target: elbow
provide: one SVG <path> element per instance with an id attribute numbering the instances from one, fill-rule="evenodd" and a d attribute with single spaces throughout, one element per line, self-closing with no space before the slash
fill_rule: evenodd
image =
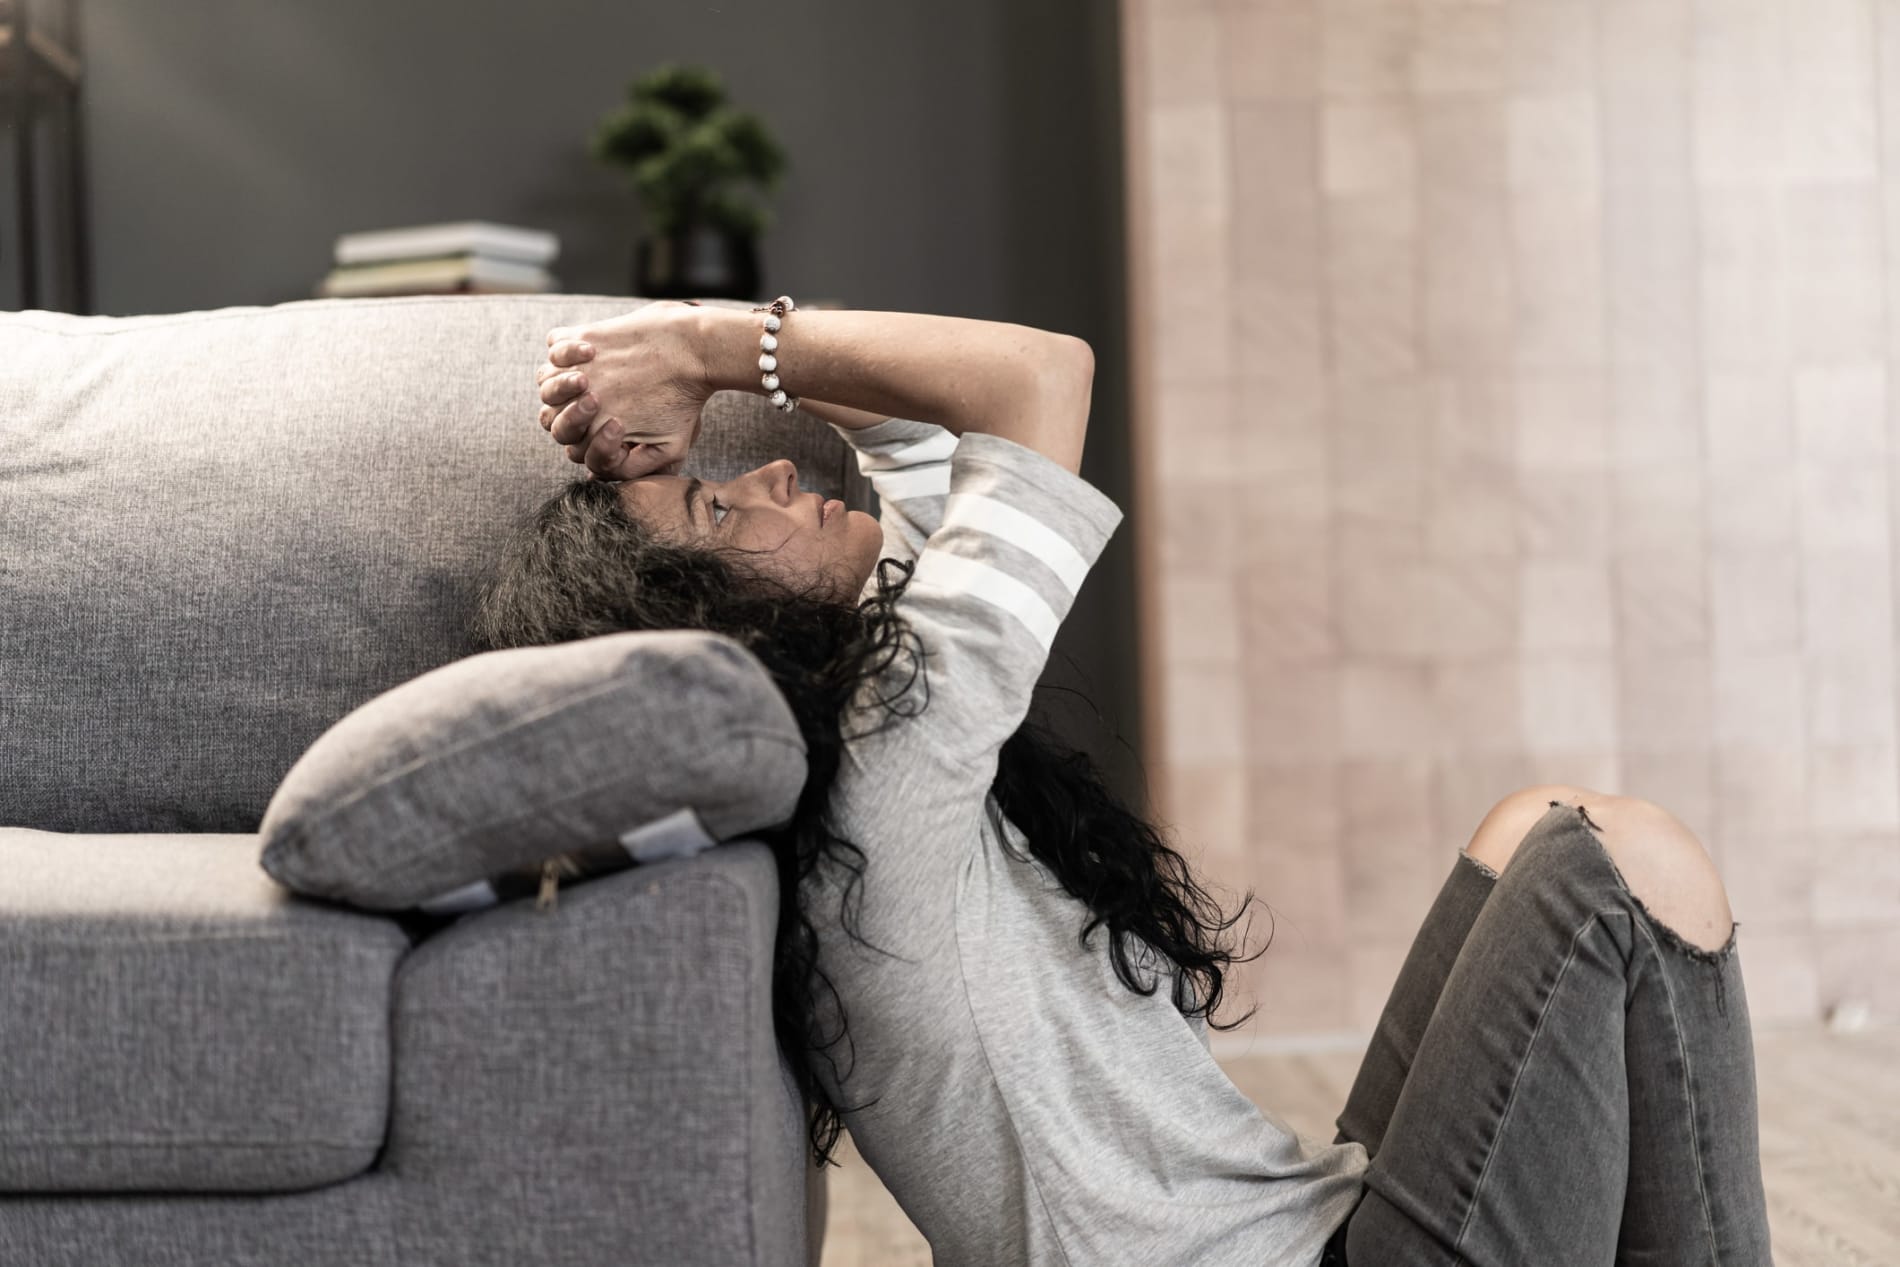
<path id="1" fill-rule="evenodd" d="M 1092 389 L 1095 361 L 1092 347 L 1081 338 L 1065 334 L 1050 334 L 1046 349 L 1036 359 L 1038 387 L 1044 395 L 1081 403 L 1084 418 Z"/>
<path id="2" fill-rule="evenodd" d="M 1047 428 L 1048 434 L 1043 450 L 1073 473 L 1079 473 L 1091 407 L 1094 355 L 1089 343 L 1075 336 L 1057 335 L 1050 355 L 1046 358 L 1040 384 L 1038 416 Z"/>
<path id="3" fill-rule="evenodd" d="M 1095 359 L 1091 345 L 1080 337 L 1061 334 L 1058 338 L 1059 348 L 1058 362 L 1066 372 L 1083 384 L 1091 384 L 1095 370 Z"/>

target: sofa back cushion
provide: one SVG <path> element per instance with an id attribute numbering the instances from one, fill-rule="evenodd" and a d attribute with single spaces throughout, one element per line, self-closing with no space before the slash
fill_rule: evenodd
<path id="1" fill-rule="evenodd" d="M 580 473 L 538 425 L 534 377 L 550 328 L 624 312 L 644 301 L 606 296 L 504 295 L 308 301 L 157 316 L 83 317 L 38 311 L 0 314 L 0 824 L 84 832 L 254 832 L 281 777 L 332 723 L 384 690 L 475 651 L 468 624 L 485 571 L 516 520 Z M 686 472 L 721 479 L 782 455 L 793 458 L 805 487 L 875 514 L 875 501 L 847 445 L 810 416 L 787 418 L 750 393 L 715 396 Z"/>

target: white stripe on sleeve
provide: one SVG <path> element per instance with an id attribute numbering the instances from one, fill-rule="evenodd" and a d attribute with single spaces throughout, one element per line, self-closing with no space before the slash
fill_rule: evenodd
<path id="1" fill-rule="evenodd" d="M 913 587 L 921 583 L 932 590 L 953 596 L 967 595 L 984 601 L 1016 618 L 1036 639 L 1045 652 L 1050 648 L 1060 623 L 1059 619 L 1048 603 L 1029 586 L 989 564 L 942 550 L 926 550 L 914 570 L 910 583 Z"/>
<path id="2" fill-rule="evenodd" d="M 936 462 L 948 462 L 957 448 L 960 436 L 946 430 L 937 434 L 886 453 L 878 453 L 866 450 L 857 450 L 857 462 L 861 473 L 868 475 L 877 471 Z"/>
<path id="3" fill-rule="evenodd" d="M 877 472 L 872 477 L 873 487 L 880 498 L 900 501 L 919 496 L 946 495 L 949 490 L 952 468 L 947 464 L 904 470 Z"/>
<path id="4" fill-rule="evenodd" d="M 942 528 L 961 527 L 997 537 L 1032 554 L 1059 576 L 1073 598 L 1089 572 L 1089 563 L 1069 540 L 1040 520 L 1005 502 L 981 494 L 956 493 L 947 498 Z"/>

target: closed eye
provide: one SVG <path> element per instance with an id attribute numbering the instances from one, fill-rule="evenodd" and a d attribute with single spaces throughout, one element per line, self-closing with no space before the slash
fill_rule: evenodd
<path id="1" fill-rule="evenodd" d="M 693 521 L 691 507 L 697 501 L 709 508 L 704 512 L 712 527 L 719 527 L 724 519 L 717 512 L 731 509 L 720 505 L 716 497 L 706 492 L 701 481 L 695 477 L 687 485 L 685 497 L 689 522 Z"/>

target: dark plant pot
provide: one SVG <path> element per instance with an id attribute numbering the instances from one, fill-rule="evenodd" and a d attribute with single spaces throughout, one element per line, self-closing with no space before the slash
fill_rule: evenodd
<path id="1" fill-rule="evenodd" d="M 632 294 L 651 299 L 722 298 L 731 299 L 756 299 L 760 280 L 756 247 L 752 239 L 701 224 L 671 236 L 645 236 L 637 243 Z"/>

